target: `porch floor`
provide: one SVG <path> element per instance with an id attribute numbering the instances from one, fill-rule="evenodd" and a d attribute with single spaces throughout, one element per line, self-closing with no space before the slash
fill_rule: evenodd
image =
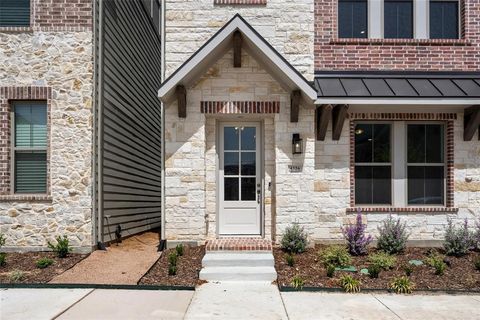
<path id="1" fill-rule="evenodd" d="M 206 251 L 268 251 L 272 251 L 272 241 L 266 239 L 255 237 L 229 237 L 227 238 L 221 238 L 212 240 L 208 240 L 206 244 Z"/>

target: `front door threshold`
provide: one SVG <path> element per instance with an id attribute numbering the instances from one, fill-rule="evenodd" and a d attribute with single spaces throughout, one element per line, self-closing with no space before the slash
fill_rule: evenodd
<path id="1" fill-rule="evenodd" d="M 270 240 L 259 237 L 253 237 L 222 237 L 218 239 L 208 240 L 206 244 L 206 251 L 268 251 L 272 252 L 272 241 Z"/>

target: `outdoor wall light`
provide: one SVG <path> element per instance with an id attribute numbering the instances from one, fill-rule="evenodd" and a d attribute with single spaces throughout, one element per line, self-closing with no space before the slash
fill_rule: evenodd
<path id="1" fill-rule="evenodd" d="M 294 133 L 292 139 L 292 153 L 295 154 L 302 154 L 303 152 L 303 146 L 302 141 L 304 141 L 300 138 L 300 134 L 296 133 Z"/>

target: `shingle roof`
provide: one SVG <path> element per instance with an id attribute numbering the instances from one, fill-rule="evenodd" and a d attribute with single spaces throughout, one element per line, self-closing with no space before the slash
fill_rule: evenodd
<path id="1" fill-rule="evenodd" d="M 317 90 L 317 94 L 319 98 L 331 97 L 340 98 L 344 97 L 367 98 L 480 98 L 480 73 L 447 73 L 443 72 L 433 73 L 387 73 L 383 72 L 361 73 L 341 73 L 317 72 L 315 75 L 314 85 Z"/>

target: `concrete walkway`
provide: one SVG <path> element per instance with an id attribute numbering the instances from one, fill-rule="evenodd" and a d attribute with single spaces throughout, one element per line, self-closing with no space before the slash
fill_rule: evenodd
<path id="1" fill-rule="evenodd" d="M 286 292 L 280 294 L 274 285 L 254 282 L 238 282 L 236 283 L 210 283 L 200 286 L 196 292 L 190 291 L 113 290 L 73 289 L 0 289 L 0 319 L 27 319 L 31 320 L 44 319 L 143 319 L 227 319 L 293 319 L 297 320 L 308 319 L 348 319 L 371 320 L 382 319 L 424 320 L 429 319 L 476 320 L 480 319 L 480 295 L 412 295 L 408 296 L 383 294 L 353 294 L 309 292 Z"/>
<path id="2" fill-rule="evenodd" d="M 98 250 L 93 252 L 86 258 L 72 268 L 54 278 L 50 283 L 89 284 L 124 284 L 135 285 L 157 260 L 160 256 L 160 252 L 157 251 L 159 242 L 159 237 L 158 233 L 152 232 L 145 232 L 128 238 L 118 245 L 112 244 L 106 251 Z"/>

